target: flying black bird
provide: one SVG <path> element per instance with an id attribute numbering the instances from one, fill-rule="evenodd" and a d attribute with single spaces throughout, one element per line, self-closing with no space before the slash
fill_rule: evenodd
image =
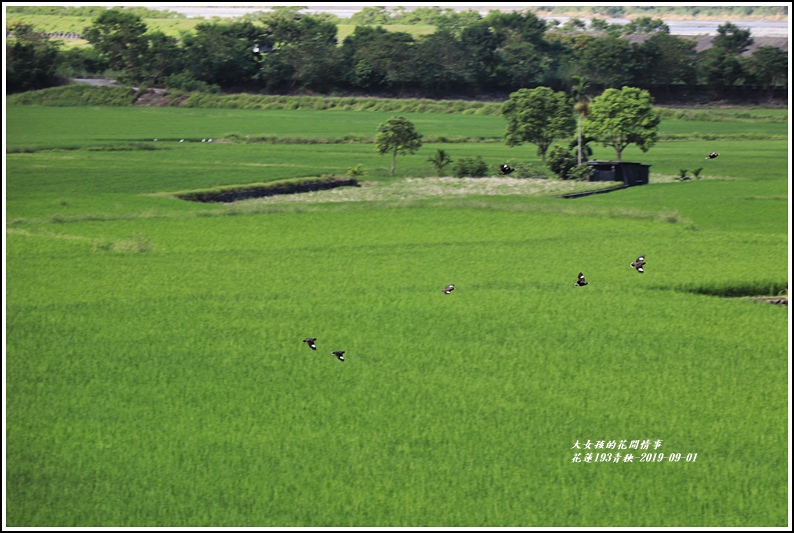
<path id="1" fill-rule="evenodd" d="M 345 361 L 343 354 L 346 352 L 344 351 L 335 351 L 331 353 L 336 356 L 340 361 L 344 362 L 344 359 Z"/>
<path id="2" fill-rule="evenodd" d="M 578 275 L 578 279 L 574 286 L 584 286 L 588 284 L 590 283 L 586 281 L 584 276 L 582 272 L 581 271 Z"/>
<path id="3" fill-rule="evenodd" d="M 646 263 L 644 256 L 639 256 L 636 261 L 631 263 L 631 267 L 636 269 L 639 273 L 643 273 L 644 271 L 644 266 Z"/>
<path id="4" fill-rule="evenodd" d="M 502 175 L 507 175 L 513 172 L 515 169 L 505 164 L 499 164 L 499 169 Z"/>
<path id="5" fill-rule="evenodd" d="M 302 342 L 307 343 L 307 344 L 312 350 L 316 350 L 316 343 L 315 345 L 316 338 L 307 338 L 302 341 Z"/>
<path id="6" fill-rule="evenodd" d="M 450 284 L 446 287 L 441 291 L 446 294 L 450 294 L 455 288 L 454 284 Z"/>
<path id="7" fill-rule="evenodd" d="M 719 156 L 720 154 L 715 152 L 711 152 L 705 159 L 713 159 Z"/>

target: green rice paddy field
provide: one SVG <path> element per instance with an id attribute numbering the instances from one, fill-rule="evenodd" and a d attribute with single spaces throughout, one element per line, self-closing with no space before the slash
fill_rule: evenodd
<path id="1" fill-rule="evenodd" d="M 6 525 L 14 527 L 243 526 L 571 526 L 786 527 L 788 518 L 788 308 L 752 301 L 749 296 L 777 294 L 788 283 L 788 125 L 759 119 L 714 121 L 665 120 L 659 131 L 684 137 L 659 143 L 646 153 L 629 147 L 623 159 L 651 164 L 651 185 L 576 199 L 555 198 L 556 180 L 539 180 L 538 191 L 497 195 L 488 187 L 528 180 L 447 180 L 436 177 L 426 159 L 441 147 L 455 158 L 482 156 L 492 168 L 504 160 L 541 165 L 532 145 L 510 148 L 499 142 L 429 143 L 414 155 L 398 156 L 395 177 L 371 143 L 324 144 L 200 143 L 232 134 L 338 139 L 347 135 L 368 139 L 391 114 L 332 111 L 264 111 L 152 108 L 58 108 L 10 106 L 6 109 Z M 358 163 L 366 169 L 365 187 L 222 204 L 190 203 L 163 192 L 327 174 L 341 175 Z M 410 114 L 421 133 L 498 140 L 506 124 L 493 116 Z M 680 169 L 703 168 L 700 180 L 674 181 Z M 641 253 L 647 257 L 643 275 L 628 266 Z M 595 145 L 595 158 L 612 160 L 615 151 Z M 573 287 L 580 270 L 590 285 Z M 316 336 L 316 353 L 300 341 Z M 345 350 L 344 363 L 330 352 Z"/>

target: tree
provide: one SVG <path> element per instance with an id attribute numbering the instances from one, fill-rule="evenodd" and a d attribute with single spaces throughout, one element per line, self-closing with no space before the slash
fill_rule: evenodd
<path id="1" fill-rule="evenodd" d="M 768 93 L 768 98 L 771 100 L 774 94 L 774 86 L 782 83 L 787 80 L 788 68 L 788 57 L 786 53 L 777 47 L 771 46 L 762 46 L 757 48 L 747 62 L 749 72 L 758 82 L 767 87 Z"/>
<path id="2" fill-rule="evenodd" d="M 98 16 L 86 30 L 83 37 L 105 57 L 112 68 L 125 71 L 131 77 L 136 80 L 141 78 L 141 69 L 148 46 L 147 40 L 144 36 L 147 30 L 147 26 L 139 16 L 119 9 L 108 9 Z"/>
<path id="3" fill-rule="evenodd" d="M 717 30 L 718 34 L 712 41 L 712 46 L 719 48 L 734 56 L 739 55 L 745 51 L 754 41 L 749 30 L 743 30 L 729 22 L 719 26 Z"/>
<path id="4" fill-rule="evenodd" d="M 550 61 L 538 48 L 535 44 L 527 42 L 515 42 L 502 47 L 497 52 L 498 61 L 496 71 L 498 86 L 509 88 L 523 87 L 536 84 L 548 69 Z"/>
<path id="5" fill-rule="evenodd" d="M 621 161 L 622 151 L 630 144 L 636 144 L 644 153 L 656 142 L 658 125 L 660 121 L 660 113 L 653 108 L 653 99 L 647 91 L 632 87 L 624 87 L 620 89 L 606 89 L 603 94 L 593 99 L 590 104 L 590 114 L 583 126 L 583 133 L 587 136 L 593 137 L 605 146 L 611 146 L 616 150 L 617 160 Z"/>
<path id="6" fill-rule="evenodd" d="M 359 26 L 391 24 L 391 15 L 388 9 L 383 6 L 367 6 L 352 15 L 350 19 L 351 23 L 359 27 Z"/>
<path id="7" fill-rule="evenodd" d="M 654 48 L 658 53 L 644 55 L 654 57 L 654 62 L 647 71 L 642 74 L 646 84 L 664 85 L 668 87 L 672 84 L 679 83 L 694 84 L 697 76 L 696 65 L 696 41 L 681 38 L 662 32 L 656 32 L 640 46 L 640 49 Z"/>
<path id="8" fill-rule="evenodd" d="M 502 106 L 501 113 L 508 123 L 507 130 L 504 137 L 507 146 L 516 146 L 526 142 L 537 144 L 537 153 L 545 164 L 545 154 L 548 148 L 555 139 L 567 136 L 574 132 L 575 122 L 570 102 L 564 92 L 555 92 L 547 87 L 539 87 L 535 89 L 521 89 L 510 94 L 509 99 Z"/>
<path id="9" fill-rule="evenodd" d="M 142 62 L 142 67 L 145 72 L 145 75 L 151 84 L 157 86 L 163 83 L 166 77 L 181 72 L 184 65 L 183 56 L 183 52 L 178 45 L 178 40 L 159 31 L 155 31 L 145 35 L 148 41 L 148 50 Z"/>
<path id="10" fill-rule="evenodd" d="M 372 90 L 385 89 L 401 89 L 416 77 L 413 67 L 414 63 L 414 38 L 407 32 L 390 32 L 381 27 L 358 26 L 352 35 L 345 38 L 342 48 L 342 54 L 348 70 L 351 84 L 356 88 Z"/>
<path id="11" fill-rule="evenodd" d="M 415 152 L 420 148 L 422 144 L 421 140 L 422 136 L 419 132 L 415 131 L 414 125 L 404 117 L 400 116 L 390 118 L 387 122 L 380 125 L 375 139 L 376 145 L 376 149 L 380 155 L 391 153 L 392 157 L 390 175 L 394 175 L 396 159 L 397 154 L 411 154 Z"/>
<path id="12" fill-rule="evenodd" d="M 644 17 L 640 17 L 624 25 L 623 30 L 624 34 L 642 34 L 658 32 L 669 34 L 669 26 L 660 19 L 653 19 L 650 17 L 646 16 Z"/>
<path id="13" fill-rule="evenodd" d="M 575 17 L 571 18 L 562 25 L 561 28 L 563 31 L 586 30 L 586 23 L 582 19 Z"/>
<path id="14" fill-rule="evenodd" d="M 12 35 L 8 42 L 6 49 L 6 72 L 7 92 L 12 93 L 45 88 L 57 85 L 58 81 L 57 71 L 59 64 L 59 55 L 60 43 L 52 41 L 43 33 L 35 31 L 33 26 L 22 22 L 12 23 L 9 29 Z"/>
<path id="15" fill-rule="evenodd" d="M 261 57 L 262 67 L 257 77 L 264 80 L 269 89 L 284 90 L 293 90 L 297 88 L 310 88 L 320 91 L 326 91 L 332 88 L 342 77 L 339 73 L 340 52 L 337 47 L 337 24 L 314 15 L 299 14 L 297 9 L 283 7 L 278 10 L 260 15 L 258 20 L 264 24 L 266 29 L 266 47 L 272 49 L 272 53 L 266 53 Z"/>
<path id="16" fill-rule="evenodd" d="M 182 39 L 184 44 L 187 69 L 195 79 L 222 86 L 228 86 L 249 83 L 260 69 L 257 56 L 252 51 L 253 45 L 272 46 L 273 42 L 268 36 L 265 29 L 250 22 L 236 22 L 226 23 L 204 22 L 197 25 L 193 34 L 185 34 Z"/>
<path id="17" fill-rule="evenodd" d="M 549 44 L 544 38 L 547 24 L 530 11 L 503 13 L 492 9 L 487 16 L 465 28 L 461 34 L 461 40 L 469 58 L 469 67 L 473 79 L 481 90 L 492 88 L 513 89 L 534 83 L 543 74 L 549 63 L 546 53 Z"/>
<path id="18" fill-rule="evenodd" d="M 608 35 L 593 40 L 580 52 L 579 59 L 581 72 L 587 72 L 592 80 L 608 87 L 619 87 L 631 82 L 635 58 L 631 46 L 627 40 L 613 35 Z"/>
<path id="19" fill-rule="evenodd" d="M 429 35 L 420 37 L 414 47 L 413 62 L 417 80 L 424 89 L 432 93 L 438 93 L 444 91 L 455 90 L 466 85 L 473 78 L 469 73 L 466 54 L 461 43 L 451 32 L 440 30 Z"/>
<path id="20" fill-rule="evenodd" d="M 722 88 L 739 84 L 744 78 L 746 74 L 744 70 L 743 66 L 738 57 L 719 47 L 713 47 L 698 53 L 698 59 L 699 73 L 702 79 L 716 91 Z"/>

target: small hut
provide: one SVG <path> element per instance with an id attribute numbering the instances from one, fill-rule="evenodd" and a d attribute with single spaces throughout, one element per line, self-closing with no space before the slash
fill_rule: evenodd
<path id="1" fill-rule="evenodd" d="M 651 165 L 632 162 L 610 161 L 589 161 L 585 163 L 593 168 L 593 174 L 589 181 L 617 181 L 622 182 L 627 186 L 643 185 L 649 183 L 649 169 Z"/>

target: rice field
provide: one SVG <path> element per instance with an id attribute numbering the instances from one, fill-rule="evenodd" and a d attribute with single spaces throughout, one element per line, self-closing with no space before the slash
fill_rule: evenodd
<path id="1" fill-rule="evenodd" d="M 289 113 L 182 109 L 7 108 L 6 199 L 6 520 L 9 527 L 783 527 L 788 521 L 787 438 L 789 320 L 786 308 L 734 297 L 777 293 L 788 283 L 788 140 L 662 141 L 645 154 L 627 149 L 624 160 L 652 163 L 650 185 L 567 201 L 553 196 L 588 184 L 504 178 L 458 179 L 433 175 L 426 158 L 441 147 L 457 158 L 481 154 L 491 167 L 506 160 L 540 164 L 533 146 L 509 148 L 498 142 L 427 144 L 413 156 L 399 156 L 395 178 L 371 144 L 223 144 L 160 142 L 155 149 L 128 148 L 158 136 L 293 135 Z M 360 162 L 367 171 L 363 186 L 218 205 L 184 202 L 168 196 L 169 191 L 344 172 Z M 319 137 L 374 134 L 380 118 L 332 120 L 341 112 L 294 112 L 293 119 L 313 123 Z M 447 132 L 470 137 L 500 135 L 493 117 L 445 115 Z M 704 166 L 703 179 L 677 183 L 678 168 Z M 444 134 L 443 125 L 425 114 L 425 130 Z M 628 266 L 641 253 L 647 257 L 644 275 Z M 722 156 L 707 162 L 702 156 L 716 148 Z M 316 336 L 316 353 L 300 341 Z M 573 287 L 580 270 L 590 284 Z M 596 158 L 611 158 L 608 150 L 597 146 Z M 330 352 L 345 350 L 344 363 Z"/>

